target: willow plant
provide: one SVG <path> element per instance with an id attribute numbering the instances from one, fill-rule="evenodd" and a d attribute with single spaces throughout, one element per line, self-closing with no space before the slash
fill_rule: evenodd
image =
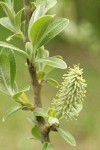
<path id="1" fill-rule="evenodd" d="M 56 5 L 57 1 L 55 0 L 35 0 L 32 2 L 29 0 L 23 0 L 23 8 L 16 13 L 14 9 L 14 0 L 7 0 L 0 2 L 0 5 L 7 16 L 0 18 L 0 24 L 4 27 L 11 31 L 13 34 L 6 38 L 6 42 L 0 41 L 0 91 L 9 96 L 10 96 L 13 101 L 17 102 L 14 107 L 9 109 L 5 114 L 3 118 L 3 122 L 9 117 L 16 112 L 20 110 L 26 111 L 30 111 L 31 115 L 28 119 L 32 124 L 32 129 L 31 131 L 34 138 L 40 140 L 42 143 L 41 150 L 53 150 L 53 147 L 50 141 L 49 134 L 52 131 L 56 132 L 61 135 L 61 137 L 74 147 L 76 144 L 74 137 L 67 131 L 60 128 L 60 120 L 65 119 L 69 120 L 77 117 L 82 109 L 84 99 L 86 91 L 86 82 L 83 78 L 82 73 L 83 75 L 82 69 L 79 68 L 79 65 L 74 65 L 73 68 L 69 68 L 63 76 L 61 85 L 54 79 L 48 76 L 54 68 L 64 69 L 68 69 L 66 63 L 61 56 L 54 56 L 50 57 L 49 52 L 45 47 L 46 44 L 63 30 L 67 27 L 69 21 L 65 18 L 59 18 L 54 15 L 48 15 L 47 13 L 50 9 Z M 32 82 L 31 82 L 33 89 L 33 102 L 29 100 L 25 92 L 31 89 L 29 88 L 24 88 L 20 90 L 16 81 L 16 70 L 15 51 L 19 53 L 26 58 L 27 67 Z M 59 88 L 57 93 L 54 99 L 52 100 L 51 105 L 45 112 L 44 108 L 42 107 L 41 96 L 41 89 L 45 83 L 51 84 Z M 24 47 L 25 48 L 21 49 L 9 43 L 13 38 L 18 38 L 24 43 Z M 24 12 L 24 19 L 22 19 L 22 15 Z M 17 5 L 17 0 L 15 2 Z"/>

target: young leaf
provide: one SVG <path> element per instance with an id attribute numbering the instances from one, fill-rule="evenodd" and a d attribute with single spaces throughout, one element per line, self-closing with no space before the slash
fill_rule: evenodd
<path id="1" fill-rule="evenodd" d="M 13 32 L 17 32 L 16 31 L 14 27 L 8 17 L 2 17 L 4 18 L 0 18 L 0 24 L 4 27 Z"/>
<path id="2" fill-rule="evenodd" d="M 58 132 L 64 140 L 68 142 L 70 145 L 75 146 L 76 146 L 76 143 L 74 138 L 69 132 L 65 131 L 60 128 L 56 129 L 58 130 Z"/>
<path id="3" fill-rule="evenodd" d="M 29 31 L 31 27 L 34 22 L 38 19 L 44 15 L 45 4 L 45 0 L 42 0 L 40 4 L 39 2 L 39 4 L 36 8 L 31 17 L 29 24 Z"/>
<path id="4" fill-rule="evenodd" d="M 7 95 L 12 95 L 12 91 L 10 81 L 10 66 L 9 61 L 7 57 L 8 56 L 2 55 L 0 53 L 0 89 L 1 87 L 3 93 L 3 91 L 7 91 L 5 92 L 9 94 Z"/>
<path id="5" fill-rule="evenodd" d="M 60 19 L 58 19 L 50 24 L 47 29 L 43 36 L 42 36 L 41 40 L 39 44 L 39 48 L 40 47 L 45 44 L 47 43 L 56 36 L 67 26 L 69 21 L 67 20 L 69 19 L 62 18 Z"/>
<path id="6" fill-rule="evenodd" d="M 53 150 L 53 148 L 51 144 L 52 143 L 46 142 L 44 144 L 43 142 L 42 149 L 43 150 Z"/>
<path id="7" fill-rule="evenodd" d="M 11 34 L 8 38 L 7 36 L 6 42 L 7 40 L 8 42 L 12 40 L 12 39 L 16 37 L 17 38 L 23 39 L 24 37 L 23 33 L 19 32 L 21 33 L 16 33 L 12 35 Z"/>
<path id="8" fill-rule="evenodd" d="M 35 125 L 37 126 L 33 127 L 31 132 L 33 136 L 37 139 L 41 139 L 41 134 L 40 129 L 38 125 Z"/>
<path id="9" fill-rule="evenodd" d="M 13 14 L 9 7 L 8 7 L 6 3 L 2 2 L 0 2 L 0 4 L 8 17 L 9 17 L 10 20 L 13 25 L 15 24 L 14 19 L 14 15 L 16 14 Z"/>
<path id="10" fill-rule="evenodd" d="M 22 105 L 32 109 L 34 109 L 33 105 L 30 101 L 25 93 L 27 91 L 31 88 L 29 87 L 26 88 L 20 91 L 18 91 L 15 93 L 14 93 L 12 97 L 14 100 Z"/>
<path id="11" fill-rule="evenodd" d="M 20 30 L 21 20 L 22 13 L 24 9 L 23 7 L 16 15 L 15 18 L 16 25 L 18 29 L 19 30 Z"/>
<path id="12" fill-rule="evenodd" d="M 59 85 L 59 83 L 55 80 L 52 78 L 48 78 L 47 81 L 49 83 L 55 87 L 58 87 Z"/>
<path id="13" fill-rule="evenodd" d="M 22 109 L 22 106 L 15 106 L 11 108 L 5 113 L 5 114 L 2 120 L 3 122 L 12 115 L 18 111 Z"/>
<path id="14" fill-rule="evenodd" d="M 44 13 L 45 15 L 48 11 L 50 9 L 56 5 L 57 1 L 58 0 L 45 0 L 47 4 L 45 10 L 44 9 Z"/>
<path id="15" fill-rule="evenodd" d="M 39 19 L 34 23 L 33 24 L 31 28 L 30 27 L 29 35 L 31 42 L 32 40 L 33 47 L 35 50 L 39 48 L 39 44 L 42 37 L 48 26 L 52 20 L 52 16 L 44 16 Z"/>
<path id="16" fill-rule="evenodd" d="M 43 63 L 49 65 L 55 68 L 66 69 L 67 67 L 66 63 L 61 59 L 52 57 L 47 57 L 49 58 L 44 58 L 38 59 L 37 58 L 36 63 L 40 63 L 38 62 Z"/>
<path id="17" fill-rule="evenodd" d="M 16 66 L 15 57 L 13 51 L 10 49 L 3 49 L 1 53 L 1 55 L 3 55 L 7 56 L 8 61 L 9 59 L 10 69 L 9 67 L 10 71 L 10 78 L 9 76 L 10 80 L 11 87 L 13 90 L 14 86 L 15 79 L 16 73 Z"/>
<path id="18" fill-rule="evenodd" d="M 6 42 L 0 41 L 0 46 L 4 48 L 8 48 L 16 51 L 22 54 L 27 57 L 29 57 L 27 54 L 27 53 L 20 49 Z"/>

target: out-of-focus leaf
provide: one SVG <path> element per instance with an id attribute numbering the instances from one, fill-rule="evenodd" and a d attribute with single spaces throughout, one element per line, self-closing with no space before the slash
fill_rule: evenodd
<path id="1" fill-rule="evenodd" d="M 51 144 L 52 143 L 46 142 L 44 144 L 43 142 L 42 149 L 43 150 L 53 150 L 53 148 Z"/>
<path id="2" fill-rule="evenodd" d="M 52 57 L 47 57 L 49 58 L 44 58 L 38 59 L 37 58 L 36 63 L 40 63 L 38 62 L 43 63 L 44 63 L 51 66 L 55 68 L 66 69 L 67 67 L 66 63 L 61 59 Z"/>
<path id="3" fill-rule="evenodd" d="M 4 18 L 0 18 L 0 24 L 9 30 L 13 32 L 17 32 L 16 31 L 14 27 L 8 17 L 2 17 Z"/>
<path id="4" fill-rule="evenodd" d="M 12 115 L 23 108 L 22 106 L 15 106 L 11 108 L 5 113 L 5 114 L 2 120 L 3 122 Z"/>
<path id="5" fill-rule="evenodd" d="M 54 86 L 54 87 L 58 87 L 59 85 L 59 84 L 55 79 L 51 78 L 47 78 L 47 82 Z"/>
<path id="6" fill-rule="evenodd" d="M 25 93 L 27 91 L 31 88 L 29 87 L 24 89 L 20 91 L 19 91 L 13 95 L 13 99 L 17 102 L 23 105 L 24 106 L 32 107 L 33 109 L 33 106 L 31 102 L 29 100 Z"/>
<path id="7" fill-rule="evenodd" d="M 46 7 L 44 13 L 44 14 L 48 12 L 47 11 L 56 5 L 57 1 L 58 0 L 45 0 L 46 2 Z"/>
<path id="8" fill-rule="evenodd" d="M 10 20 L 13 25 L 15 24 L 14 21 L 14 15 L 10 9 L 7 5 L 6 3 L 2 2 L 0 2 L 0 4 L 2 7 L 7 16 L 8 16 Z"/>
<path id="9" fill-rule="evenodd" d="M 9 79 L 10 77 L 10 83 L 12 90 L 14 87 L 15 80 L 16 72 L 16 66 L 15 57 L 13 51 L 10 49 L 3 49 L 1 53 L 0 54 L 2 58 L 2 54 L 3 55 L 7 56 L 8 62 L 9 60 L 9 65 L 10 65 L 8 69 L 10 70 Z"/>
<path id="10" fill-rule="evenodd" d="M 16 15 L 15 18 L 16 25 L 19 30 L 20 30 L 21 20 L 22 13 L 24 9 L 23 7 Z"/>
<path id="11" fill-rule="evenodd" d="M 65 131 L 60 128 L 56 129 L 58 130 L 58 132 L 64 140 L 68 142 L 70 145 L 75 146 L 76 146 L 76 143 L 74 138 L 69 132 Z"/>
<path id="12" fill-rule="evenodd" d="M 12 35 L 11 34 L 8 38 L 7 36 L 6 42 L 7 40 L 8 42 L 12 40 L 12 39 L 16 37 L 17 38 L 23 39 L 24 37 L 25 36 L 21 33 L 16 33 Z"/>
<path id="13" fill-rule="evenodd" d="M 39 48 L 39 44 L 41 40 L 41 39 L 43 36 L 43 35 L 51 21 L 52 21 L 52 16 L 44 16 L 39 19 L 34 23 L 33 24 L 31 28 L 30 27 L 29 35 L 30 39 L 32 42 L 34 50 L 38 49 Z"/>
<path id="14" fill-rule="evenodd" d="M 27 119 L 31 124 L 34 128 L 37 124 L 38 126 L 38 123 L 36 119 L 36 117 L 32 116 L 31 117 L 27 117 Z"/>
<path id="15" fill-rule="evenodd" d="M 40 42 L 39 45 L 40 47 L 45 44 L 47 43 L 56 36 L 67 26 L 69 21 L 67 20 L 69 19 L 62 18 L 61 19 L 57 19 L 57 20 L 52 22 L 48 27 L 46 31 L 42 37 Z"/>
<path id="16" fill-rule="evenodd" d="M 24 56 L 29 57 L 27 54 L 27 53 L 20 49 L 6 42 L 0 41 L 0 47 L 7 48 L 14 50 L 24 55 Z"/>
<path id="17" fill-rule="evenodd" d="M 8 56 L 2 55 L 0 53 L 0 88 L 3 93 L 4 90 L 7 94 L 8 92 L 8 95 L 12 95 L 13 93 L 12 92 L 11 86 L 10 82 L 11 84 L 10 75 L 10 66 L 9 61 L 7 57 Z"/>
<path id="18" fill-rule="evenodd" d="M 37 126 L 33 127 L 31 132 L 33 136 L 37 139 L 41 139 L 41 134 L 39 126 L 35 125 Z"/>
<path id="19" fill-rule="evenodd" d="M 35 11 L 34 11 L 30 20 L 29 27 L 30 28 L 33 22 L 34 22 L 41 17 L 46 14 L 48 10 L 54 6 L 57 2 L 56 0 L 37 0 L 36 2 L 36 6 L 37 6 Z"/>

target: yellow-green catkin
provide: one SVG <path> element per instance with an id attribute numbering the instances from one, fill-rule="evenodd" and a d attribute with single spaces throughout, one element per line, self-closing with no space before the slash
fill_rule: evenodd
<path id="1" fill-rule="evenodd" d="M 53 99 L 52 106 L 53 109 L 55 113 L 55 117 L 62 118 L 66 118 L 67 120 L 72 119 L 77 117 L 82 109 L 83 105 L 83 103 L 86 91 L 86 87 L 87 85 L 85 79 L 84 80 L 82 75 L 83 73 L 83 69 L 81 69 L 80 70 L 79 65 L 74 65 L 74 67 L 73 68 L 69 68 L 69 70 L 67 74 L 63 75 L 63 81 L 60 86 L 60 88 L 57 94 L 55 99 Z"/>

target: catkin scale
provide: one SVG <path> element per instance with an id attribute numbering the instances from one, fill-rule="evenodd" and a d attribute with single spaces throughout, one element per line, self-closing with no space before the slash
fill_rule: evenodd
<path id="1" fill-rule="evenodd" d="M 69 70 L 67 74 L 63 75 L 63 80 L 60 86 L 58 93 L 56 94 L 56 98 L 53 99 L 52 104 L 52 109 L 53 109 L 55 113 L 55 117 L 60 118 L 58 119 L 64 118 L 68 119 L 66 120 L 72 119 L 77 117 L 82 109 L 83 105 L 84 98 L 85 96 L 86 90 L 85 90 L 87 85 L 85 79 L 83 79 L 82 73 L 83 75 L 82 69 L 79 68 L 79 65 L 75 65 L 74 68 L 69 68 Z"/>

